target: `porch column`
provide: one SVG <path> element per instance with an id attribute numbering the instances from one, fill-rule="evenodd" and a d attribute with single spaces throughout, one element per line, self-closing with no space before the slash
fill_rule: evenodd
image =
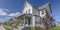
<path id="1" fill-rule="evenodd" d="M 33 23 L 33 29 L 35 25 L 35 16 L 32 17 Z"/>
<path id="2" fill-rule="evenodd" d="M 24 27 L 25 25 L 25 15 L 24 17 Z"/>
<path id="3" fill-rule="evenodd" d="M 28 24 L 28 17 L 27 19 L 27 26 Z"/>

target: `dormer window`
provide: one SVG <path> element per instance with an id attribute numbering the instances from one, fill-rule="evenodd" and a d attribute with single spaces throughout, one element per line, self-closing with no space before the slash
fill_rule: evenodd
<path id="1" fill-rule="evenodd" d="M 26 10 L 26 14 L 30 14 L 30 8 L 27 12 Z"/>
<path id="2" fill-rule="evenodd" d="M 28 11 L 28 14 L 30 14 L 30 8 Z"/>

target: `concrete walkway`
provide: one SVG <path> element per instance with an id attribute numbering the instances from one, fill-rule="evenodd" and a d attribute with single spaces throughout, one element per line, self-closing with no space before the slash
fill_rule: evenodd
<path id="1" fill-rule="evenodd" d="M 5 29 L 1 24 L 0 29 L 1 30 L 5 30 Z"/>

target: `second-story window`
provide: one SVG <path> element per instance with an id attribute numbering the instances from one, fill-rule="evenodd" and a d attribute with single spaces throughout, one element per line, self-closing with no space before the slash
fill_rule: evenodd
<path id="1" fill-rule="evenodd" d="M 27 15 L 27 10 L 26 13 Z"/>
<path id="2" fill-rule="evenodd" d="M 40 15 L 43 15 L 44 14 L 44 10 L 42 10 L 41 12 L 40 10 Z"/>
<path id="3" fill-rule="evenodd" d="M 28 14 L 30 14 L 30 8 L 28 11 Z"/>
<path id="4" fill-rule="evenodd" d="M 45 14 L 44 13 L 44 11 L 41 11 L 41 15 Z"/>

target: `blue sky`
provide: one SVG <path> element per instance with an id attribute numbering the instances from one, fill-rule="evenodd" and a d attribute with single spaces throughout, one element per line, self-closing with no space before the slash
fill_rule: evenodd
<path id="1" fill-rule="evenodd" d="M 59 3 L 60 0 L 0 0 L 0 22 L 9 21 L 7 19 L 11 18 L 12 16 L 16 16 L 18 13 L 18 17 L 22 11 L 23 6 L 25 1 L 27 1 L 37 8 L 42 5 L 48 2 L 50 2 L 51 7 L 52 11 L 53 18 L 57 20 L 55 21 L 60 21 L 60 5 L 59 7 L 60 3 L 59 5 L 60 1 Z"/>

